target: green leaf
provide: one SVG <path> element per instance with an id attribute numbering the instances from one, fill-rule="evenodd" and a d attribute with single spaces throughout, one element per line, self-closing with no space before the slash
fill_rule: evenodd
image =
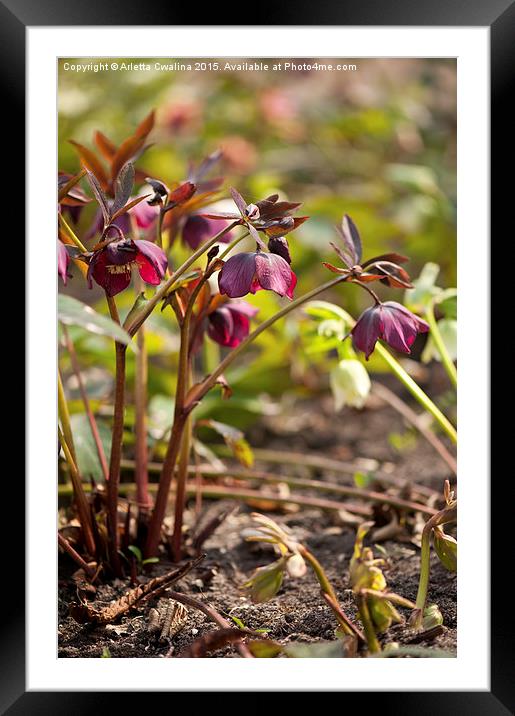
<path id="1" fill-rule="evenodd" d="M 345 653 L 342 642 L 339 638 L 337 641 L 327 642 L 320 642 L 308 644 L 290 644 L 284 647 L 284 651 L 287 656 L 291 658 L 345 658 Z"/>
<path id="2" fill-rule="evenodd" d="M 140 549 L 135 545 L 130 545 L 129 544 L 128 549 L 136 558 L 139 564 L 142 562 L 142 553 Z"/>
<path id="3" fill-rule="evenodd" d="M 355 484 L 357 488 L 366 489 L 370 485 L 373 480 L 373 476 L 369 473 L 360 472 L 358 471 L 353 475 L 353 479 Z"/>
<path id="4" fill-rule="evenodd" d="M 85 478 L 92 476 L 97 482 L 103 482 L 104 478 L 95 443 L 91 430 L 90 424 L 86 413 L 78 413 L 70 415 L 70 421 L 77 458 L 78 466 L 80 474 Z M 111 432 L 108 426 L 103 422 L 97 419 L 97 426 L 100 438 L 106 457 L 109 464 L 111 445 Z"/>
<path id="5" fill-rule="evenodd" d="M 110 318 L 97 313 L 94 309 L 80 301 L 70 296 L 63 294 L 58 294 L 58 319 L 66 325 L 75 325 L 80 326 L 92 333 L 103 336 L 112 338 L 118 342 L 130 346 L 136 351 L 136 346 L 132 344 L 132 340 L 128 333 Z"/>
<path id="6" fill-rule="evenodd" d="M 245 583 L 244 588 L 249 590 L 251 598 L 254 603 L 261 603 L 267 601 L 277 594 L 282 585 L 284 570 L 284 560 L 280 559 L 275 562 L 264 567 L 257 568 L 249 580 Z"/>
<path id="7" fill-rule="evenodd" d="M 111 658 L 111 655 L 109 649 L 106 647 L 104 647 L 102 653 L 101 658 Z"/>
<path id="8" fill-rule="evenodd" d="M 142 560 L 141 564 L 144 565 L 157 563 L 161 560 L 157 557 L 150 557 L 143 560 Z"/>
<path id="9" fill-rule="evenodd" d="M 235 458 L 245 467 L 252 467 L 254 463 L 254 457 L 252 449 L 244 437 L 243 432 L 235 428 L 224 423 L 209 419 L 209 420 L 198 421 L 198 425 L 204 425 L 209 427 L 222 436 L 226 444 L 231 450 Z"/>
<path id="10" fill-rule="evenodd" d="M 283 652 L 283 646 L 280 644 L 271 640 L 260 640 L 258 639 L 247 642 L 247 646 L 255 658 L 272 658 Z"/>
<path id="11" fill-rule="evenodd" d="M 457 572 L 457 541 L 452 536 L 445 534 L 439 527 L 433 531 L 433 540 L 435 551 L 444 567 L 449 571 L 453 572 Z"/>
<path id="12" fill-rule="evenodd" d="M 242 620 L 235 616 L 231 615 L 230 616 L 230 617 L 235 624 L 241 629 L 245 629 L 246 628 Z"/>

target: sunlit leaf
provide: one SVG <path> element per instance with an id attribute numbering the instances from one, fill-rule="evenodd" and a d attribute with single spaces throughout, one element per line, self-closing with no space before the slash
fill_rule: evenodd
<path id="1" fill-rule="evenodd" d="M 76 413 L 70 416 L 71 426 L 79 471 L 83 478 L 93 477 L 98 482 L 103 482 L 104 476 L 100 461 L 88 418 L 85 413 Z M 96 420 L 101 442 L 108 462 L 111 448 L 111 432 L 109 426 L 100 420 Z"/>
<path id="2" fill-rule="evenodd" d="M 128 333 L 110 318 L 101 314 L 97 313 L 94 309 L 75 298 L 62 294 L 58 294 L 58 319 L 66 325 L 75 325 L 80 326 L 92 333 L 112 338 L 118 342 L 127 345 L 131 345 L 134 351 L 136 349 Z"/>

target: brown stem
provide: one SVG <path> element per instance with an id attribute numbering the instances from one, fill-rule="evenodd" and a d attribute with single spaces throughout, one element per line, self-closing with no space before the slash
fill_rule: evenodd
<path id="1" fill-rule="evenodd" d="M 72 341 L 66 326 L 63 324 L 62 328 L 66 346 L 70 359 L 73 371 L 77 380 L 79 390 L 84 407 L 90 426 L 100 464 L 105 481 L 109 480 L 109 473 L 107 460 L 102 442 L 100 436 L 97 423 L 91 407 L 80 369 L 76 352 Z"/>
<path id="2" fill-rule="evenodd" d="M 145 338 L 145 327 L 141 326 L 136 338 L 138 350 L 136 355 L 135 380 L 135 480 L 137 491 L 137 503 L 141 515 L 147 512 L 150 508 L 152 503 L 148 489 L 148 453 L 147 430 L 147 381 L 148 375 L 147 354 Z"/>
<path id="3" fill-rule="evenodd" d="M 115 342 L 116 366 L 115 391 L 112 438 L 109 471 L 109 479 L 107 485 L 107 515 L 110 559 L 113 569 L 117 576 L 121 576 L 122 572 L 118 551 L 118 492 L 120 480 L 120 475 L 124 422 L 125 389 L 126 369 L 126 345 Z M 108 304 L 111 317 L 114 321 L 120 324 L 117 308 L 113 298 L 106 294 Z"/>
<path id="4" fill-rule="evenodd" d="M 182 546 L 182 536 L 183 518 L 186 496 L 186 487 L 191 445 L 191 420 L 187 417 L 187 422 L 183 434 L 181 444 L 177 474 L 177 483 L 175 500 L 174 521 L 174 525 L 171 543 L 171 547 L 173 559 L 177 562 L 181 560 Z"/>
<path id="5" fill-rule="evenodd" d="M 84 571 L 88 577 L 92 578 L 96 573 L 96 569 L 90 565 L 85 562 L 85 561 L 77 552 L 66 538 L 58 532 L 57 534 L 58 538 L 58 543 L 63 549 Z"/>
<path id="6" fill-rule="evenodd" d="M 173 591 L 168 591 L 170 598 L 200 611 L 215 623 L 222 628 L 230 628 L 233 626 L 212 607 L 188 595 Z M 234 644 L 243 658 L 253 658 L 252 654 L 246 645 L 241 642 Z"/>

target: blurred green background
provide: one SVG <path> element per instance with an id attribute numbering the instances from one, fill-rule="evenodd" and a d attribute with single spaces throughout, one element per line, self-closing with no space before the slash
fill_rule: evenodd
<path id="1" fill-rule="evenodd" d="M 358 68 L 348 72 L 197 72 L 143 71 L 65 72 L 64 62 L 109 62 L 106 58 L 59 61 L 59 170 L 76 173 L 80 164 L 70 138 L 92 147 L 93 131 L 100 130 L 118 145 L 153 108 L 157 111 L 157 124 L 149 138 L 153 145 L 136 165 L 168 184 L 186 179 L 188 162 L 196 163 L 219 147 L 225 154 L 220 173 L 227 177 L 222 196 L 228 196 L 227 187 L 235 186 L 250 203 L 276 191 L 291 200 L 304 202 L 299 213 L 312 218 L 289 237 L 294 269 L 298 276 L 297 296 L 331 277 L 320 262 L 337 262 L 328 243 L 335 240 L 334 226 L 348 212 L 359 227 L 366 257 L 395 250 L 411 257 L 407 268 L 413 279 L 429 260 L 440 265 L 439 285 L 456 285 L 456 61 L 447 59 L 344 59 Z M 331 357 L 309 357 L 301 336 L 306 317 L 298 312 L 261 337 L 253 353 L 244 358 L 228 375 L 235 397 L 222 403 L 217 393 L 209 396 L 197 417 L 212 416 L 245 427 L 287 393 L 327 389 L 325 361 Z M 177 344 L 172 312 L 152 315 L 149 324 L 151 439 L 158 438 L 166 422 L 171 420 Z M 114 353 L 107 340 L 73 329 L 73 335 L 96 410 L 110 414 Z M 369 303 L 365 294 L 356 287 L 340 287 L 331 295 L 322 296 L 355 314 Z M 78 271 L 65 290 L 105 312 L 101 290 L 87 290 Z M 262 291 L 248 300 L 261 308 L 261 319 L 273 313 L 282 301 L 269 292 Z M 95 208 L 91 205 L 84 211 L 77 228 L 81 237 L 89 226 Z M 135 298 L 131 289 L 117 297 L 122 315 Z M 382 298 L 402 301 L 402 291 L 379 287 Z M 71 377 L 69 383 L 72 411 L 82 409 Z M 185 254 L 178 242 L 172 248 L 171 263 L 176 266 Z M 129 395 L 133 365 L 129 360 Z M 139 57 L 116 62 L 142 62 Z"/>

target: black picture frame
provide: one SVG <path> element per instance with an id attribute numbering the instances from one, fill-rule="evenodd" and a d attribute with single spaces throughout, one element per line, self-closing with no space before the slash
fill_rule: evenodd
<path id="1" fill-rule="evenodd" d="M 234 10 L 228 5 L 186 9 L 174 3 L 143 3 L 132 0 L 111 0 L 107 3 L 73 3 L 68 0 L 0 0 L 0 77 L 4 114 L 8 121 L 6 130 L 17 135 L 18 155 L 3 177 L 23 195 L 24 164 L 21 154 L 24 144 L 25 106 L 25 31 L 27 26 L 156 25 L 191 26 L 195 15 L 200 12 L 204 26 L 249 23 L 253 25 L 426 26 L 489 26 L 491 33 L 491 160 L 492 182 L 491 189 L 492 235 L 502 236 L 501 227 L 513 225 L 507 221 L 512 202 L 512 181 L 504 182 L 499 170 L 508 163 L 514 135 L 512 114 L 509 110 L 515 63 L 515 3 L 510 0 L 432 0 L 424 3 L 411 0 L 362 0 L 353 3 L 342 0 L 319 0 L 315 3 L 300 0 L 287 4 L 259 2 L 244 21 L 241 17 L 241 6 Z M 368 692 L 365 707 L 379 713 L 484 716 L 512 714 L 514 707 L 511 638 L 509 631 L 513 611 L 503 598 L 507 565 L 513 564 L 513 552 L 507 553 L 511 541 L 502 539 L 503 525 L 509 524 L 512 508 L 498 480 L 493 480 L 491 489 L 492 519 L 491 579 L 492 589 L 491 629 L 491 691 Z M 0 668 L 0 712 L 14 716 L 25 714 L 59 714 L 114 713 L 120 710 L 119 694 L 87 692 L 25 692 L 25 618 L 23 598 L 24 568 L 18 555 L 23 554 L 23 545 L 18 543 L 15 558 L 9 565 L 9 585 L 3 584 L 0 617 L 2 664 Z M 24 500 L 24 487 L 19 473 L 9 486 L 21 504 Z M 139 708 L 150 695 L 143 693 L 130 693 L 131 708 Z M 342 708 L 349 709 L 349 699 L 362 696 L 353 692 L 342 694 Z M 153 694 L 168 698 L 168 708 L 176 704 L 173 694 Z M 17 260 L 22 265 L 21 242 L 17 236 Z M 497 429 L 494 440 L 500 448 L 502 437 Z M 195 712 L 200 710 L 198 693 L 195 697 Z M 496 321 L 493 314 L 491 332 L 495 335 Z M 492 412 L 496 405 L 493 393 Z M 256 708 L 250 704 L 245 711 Z"/>

